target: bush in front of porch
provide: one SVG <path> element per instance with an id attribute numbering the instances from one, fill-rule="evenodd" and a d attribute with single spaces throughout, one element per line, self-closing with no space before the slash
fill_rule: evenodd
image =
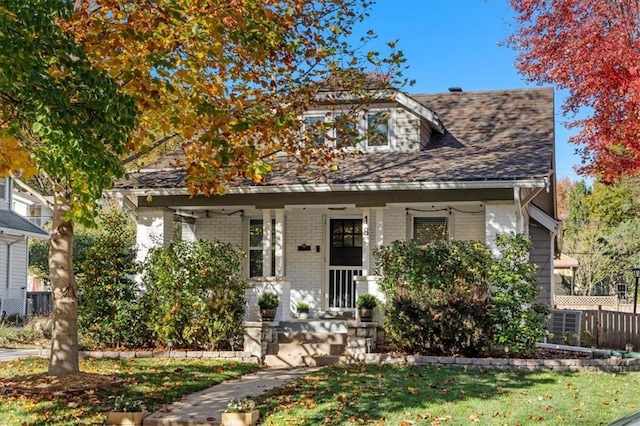
<path id="1" fill-rule="evenodd" d="M 173 346 L 191 349 L 219 350 L 229 348 L 230 342 L 241 342 L 246 283 L 242 276 L 242 254 L 238 248 L 231 244 L 206 240 L 172 242 L 169 246 L 155 249 L 151 252 L 145 263 L 144 283 L 146 287 L 145 297 L 149 300 L 152 307 L 150 325 L 157 340 L 161 343 L 172 342 Z"/>
<path id="2" fill-rule="evenodd" d="M 534 352 L 536 342 L 543 337 L 547 310 L 535 303 L 539 291 L 536 285 L 535 266 L 528 262 L 530 243 L 524 235 L 500 236 L 498 243 L 503 253 L 499 258 L 493 258 L 489 249 L 484 243 L 468 241 L 436 241 L 420 247 L 412 242 L 397 241 L 388 246 L 379 248 L 375 252 L 380 289 L 385 296 L 385 333 L 391 344 L 398 350 L 415 353 L 439 353 L 449 355 L 476 356 L 486 354 L 491 347 L 497 345 L 508 346 L 513 353 Z"/>

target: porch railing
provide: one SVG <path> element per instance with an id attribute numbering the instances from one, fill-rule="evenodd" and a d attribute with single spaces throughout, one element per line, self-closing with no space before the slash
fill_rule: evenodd
<path id="1" fill-rule="evenodd" d="M 352 309 L 356 307 L 356 293 L 354 277 L 362 275 L 362 270 L 360 266 L 349 266 L 333 267 L 329 267 L 329 308 L 348 309 Z"/>

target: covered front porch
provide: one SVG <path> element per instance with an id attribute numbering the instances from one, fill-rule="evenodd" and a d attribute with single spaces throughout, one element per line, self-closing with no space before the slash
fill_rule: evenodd
<path id="1" fill-rule="evenodd" d="M 355 314 L 357 295 L 369 292 L 381 298 L 376 285 L 374 248 L 399 240 L 414 240 L 424 242 L 436 238 L 484 241 L 496 252 L 495 239 L 499 233 L 527 232 L 529 217 L 521 195 L 523 189 L 512 182 L 483 189 L 471 187 L 454 189 L 356 191 L 321 191 L 306 193 L 284 191 L 280 192 L 229 194 L 217 197 L 155 196 L 152 200 L 139 196 L 136 200 L 138 255 L 141 260 L 152 246 L 168 244 L 173 239 L 185 240 L 204 239 L 218 240 L 238 245 L 246 253 L 245 274 L 249 284 L 246 320 L 259 320 L 257 298 L 264 292 L 275 292 L 280 298 L 276 321 L 287 321 L 296 318 L 298 302 L 309 304 L 311 318 L 341 314 Z"/>

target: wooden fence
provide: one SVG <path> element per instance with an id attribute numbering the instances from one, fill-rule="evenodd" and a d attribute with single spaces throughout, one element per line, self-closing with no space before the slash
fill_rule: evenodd
<path id="1" fill-rule="evenodd" d="M 633 345 L 633 351 L 640 351 L 640 314 L 601 310 L 586 310 L 582 311 L 582 320 L 581 329 L 583 333 L 587 331 L 593 335 L 596 339 L 595 344 L 599 347 L 604 348 L 624 350 L 627 344 Z M 583 344 L 586 343 L 583 336 Z"/>

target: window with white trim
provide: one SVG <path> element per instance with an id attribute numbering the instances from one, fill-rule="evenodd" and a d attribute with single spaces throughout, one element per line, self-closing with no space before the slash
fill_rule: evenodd
<path id="1" fill-rule="evenodd" d="M 381 112 L 367 113 L 367 147 L 384 148 L 389 147 L 389 131 L 390 127 L 389 122 L 389 116 L 388 112 L 379 111 Z"/>
<path id="2" fill-rule="evenodd" d="M 325 115 L 309 115 L 304 117 L 304 123 L 303 136 L 308 144 L 312 146 L 323 146 L 325 143 L 326 130 L 325 121 Z"/>
<path id="3" fill-rule="evenodd" d="M 7 187 L 6 182 L 7 182 L 6 178 L 0 178 L 0 200 L 7 200 L 7 193 L 6 195 Z"/>
<path id="4" fill-rule="evenodd" d="M 413 240 L 416 244 L 423 245 L 435 241 L 447 239 L 448 217 L 413 217 L 413 224 L 412 228 L 413 232 Z"/>
<path id="5" fill-rule="evenodd" d="M 249 273 L 249 277 L 259 277 L 263 276 L 263 219 L 249 219 L 249 254 L 248 259 L 249 265 L 248 269 Z M 275 220 L 272 220 L 272 226 L 271 243 L 272 251 L 271 255 L 272 271 L 275 271 Z"/>
<path id="6" fill-rule="evenodd" d="M 335 142 L 335 147 L 339 149 L 349 147 L 355 147 L 360 139 L 360 135 L 357 123 L 358 119 L 343 114 L 335 116 L 334 120 Z"/>

